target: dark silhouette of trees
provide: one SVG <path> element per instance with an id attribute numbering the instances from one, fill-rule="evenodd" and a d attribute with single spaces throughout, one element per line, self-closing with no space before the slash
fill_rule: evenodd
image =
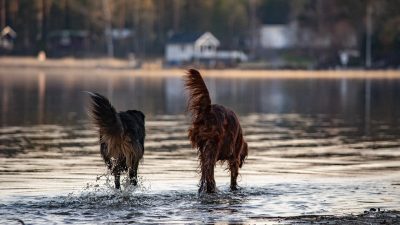
<path id="1" fill-rule="evenodd" d="M 1 26 L 10 25 L 18 34 L 13 54 L 34 55 L 48 47 L 49 34 L 59 30 L 87 31 L 89 44 L 87 56 L 107 56 L 107 37 L 105 27 L 109 21 L 110 29 L 127 29 L 133 33 L 123 41 L 113 40 L 117 47 L 113 50 L 116 56 L 126 57 L 129 52 L 135 53 L 139 57 L 143 58 L 162 55 L 169 36 L 177 32 L 188 32 L 211 31 L 221 42 L 223 48 L 240 49 L 248 52 L 257 48 L 258 28 L 264 23 L 275 24 L 288 23 L 296 21 L 300 28 L 310 29 L 321 35 L 329 35 L 333 41 L 333 48 L 341 48 L 346 46 L 348 38 L 346 34 L 351 29 L 356 31 L 360 52 L 365 52 L 366 32 L 366 17 L 367 5 L 371 5 L 373 10 L 372 19 L 372 46 L 373 60 L 378 61 L 384 57 L 399 58 L 400 36 L 400 0 L 252 0 L 148 0 L 113 0 L 108 1 L 86 0 L 0 0 L 0 18 Z M 106 12 L 110 12 L 110 17 L 107 21 Z"/>

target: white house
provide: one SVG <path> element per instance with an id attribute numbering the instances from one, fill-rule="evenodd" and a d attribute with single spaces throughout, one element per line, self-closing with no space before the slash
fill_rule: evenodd
<path id="1" fill-rule="evenodd" d="M 168 41 L 165 51 L 165 60 L 168 65 L 181 65 L 190 62 L 198 60 L 208 60 L 215 59 L 217 53 L 217 49 L 220 44 L 219 40 L 213 35 L 209 31 L 204 33 L 179 33 L 172 36 Z"/>
<path id="2" fill-rule="evenodd" d="M 296 27 L 292 25 L 280 24 L 265 24 L 267 25 L 263 25 L 260 29 L 260 44 L 262 48 L 269 49 L 285 49 L 293 47 L 296 45 Z"/>
<path id="3" fill-rule="evenodd" d="M 357 35 L 356 28 L 355 30 L 347 20 L 337 21 L 331 29 L 330 33 L 326 32 L 320 33 L 309 28 L 299 27 L 296 21 L 286 24 L 265 24 L 261 26 L 259 35 L 260 45 L 263 49 L 273 50 L 277 50 L 297 48 L 327 49 L 333 46 L 348 49 L 353 49 L 357 48 Z"/>
<path id="4" fill-rule="evenodd" d="M 14 42 L 16 38 L 17 34 L 16 33 L 11 27 L 7 26 L 0 32 L 0 49 L 8 50 L 8 51 L 12 50 L 14 46 Z"/>

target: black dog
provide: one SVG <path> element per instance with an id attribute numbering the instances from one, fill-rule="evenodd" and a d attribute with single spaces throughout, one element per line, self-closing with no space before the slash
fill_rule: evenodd
<path id="1" fill-rule="evenodd" d="M 90 110 L 90 114 L 93 122 L 98 127 L 100 136 L 100 152 L 108 168 L 115 177 L 115 186 L 118 190 L 120 187 L 120 174 L 123 172 L 128 171 L 130 183 L 137 186 L 137 172 L 140 159 L 142 159 L 144 152 L 145 126 L 145 117 L 142 112 L 135 110 L 130 110 L 117 113 L 115 109 L 111 104 L 108 99 L 99 94 L 89 92 L 92 102 Z"/>

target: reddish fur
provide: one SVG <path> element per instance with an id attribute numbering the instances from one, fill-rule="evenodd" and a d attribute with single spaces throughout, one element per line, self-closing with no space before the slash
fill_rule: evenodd
<path id="1" fill-rule="evenodd" d="M 216 191 L 214 175 L 214 168 L 217 161 L 228 161 L 228 168 L 231 173 L 231 190 L 237 190 L 237 179 L 239 168 L 241 168 L 248 153 L 247 143 L 244 141 L 241 127 L 238 119 L 233 111 L 221 105 L 211 104 L 211 102 L 207 88 L 200 74 L 197 70 L 189 69 L 185 77 L 185 87 L 189 92 L 188 109 L 192 116 L 192 124 L 188 131 L 188 136 L 191 142 L 192 148 L 197 148 L 200 163 L 201 175 L 199 193 L 204 191 L 211 193 Z"/>

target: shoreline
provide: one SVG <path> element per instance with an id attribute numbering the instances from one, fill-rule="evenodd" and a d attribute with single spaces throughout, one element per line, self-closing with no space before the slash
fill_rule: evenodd
<path id="1" fill-rule="evenodd" d="M 160 77 L 182 77 L 186 69 L 182 68 L 163 68 L 151 64 L 139 69 L 135 68 L 126 60 L 102 58 L 96 59 L 78 59 L 72 58 L 52 59 L 48 59 L 44 61 L 40 61 L 33 57 L 0 57 L 0 63 L 1 73 L 8 72 L 22 72 L 35 73 L 37 72 L 63 74 L 78 74 L 90 71 L 90 73 L 99 75 L 112 73 L 113 75 L 117 73 L 123 76 L 137 76 Z M 199 69 L 204 77 L 227 78 L 252 79 L 345 79 L 400 79 L 400 70 L 306 70 L 257 70 L 228 68 L 229 69 Z"/>
<path id="2" fill-rule="evenodd" d="M 256 220 L 264 220 L 276 222 L 283 224 L 346 224 L 400 224 L 400 211 L 394 210 L 388 210 L 380 211 L 380 209 L 371 208 L 369 211 L 365 211 L 361 214 L 337 215 L 305 215 L 285 217 L 266 217 L 252 218 Z"/>

